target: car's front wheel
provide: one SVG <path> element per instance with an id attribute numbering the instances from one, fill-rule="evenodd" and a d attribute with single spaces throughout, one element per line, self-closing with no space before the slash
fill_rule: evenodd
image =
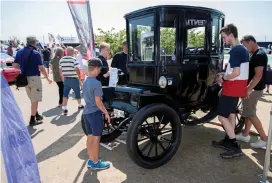
<path id="1" fill-rule="evenodd" d="M 128 154 L 133 161 L 138 165 L 144 168 L 153 169 L 161 166 L 167 163 L 175 154 L 179 147 L 181 140 L 181 135 L 182 133 L 180 119 L 176 112 L 170 107 L 164 104 L 151 104 L 139 110 L 133 118 L 129 127 L 127 135 L 127 150 Z"/>

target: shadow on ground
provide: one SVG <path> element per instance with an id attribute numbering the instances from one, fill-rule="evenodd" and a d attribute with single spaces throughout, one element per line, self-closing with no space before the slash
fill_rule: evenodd
<path id="1" fill-rule="evenodd" d="M 67 116 L 63 115 L 59 115 L 54 117 L 51 121 L 51 123 L 57 125 L 55 126 L 67 125 L 74 122 L 77 118 L 77 116 L 80 112 L 80 110 L 78 110 L 71 115 L 69 115 L 69 112 Z"/>
<path id="2" fill-rule="evenodd" d="M 152 170 L 148 169 L 144 169 L 136 165 L 127 155 L 125 145 L 120 145 L 112 151 L 102 148 L 100 150 L 100 155 L 105 160 L 112 162 L 112 168 L 108 170 L 103 170 L 103 174 L 100 174 L 101 179 L 105 180 L 113 180 L 110 182 L 135 183 L 171 182 L 194 183 L 219 183 L 217 182 L 227 183 L 231 182 L 236 183 L 244 182 L 249 183 L 254 183 L 259 182 L 260 178 L 259 176 L 262 172 L 262 169 L 255 162 L 251 158 L 246 155 L 242 157 L 226 160 L 220 158 L 220 153 L 224 152 L 224 150 L 212 147 L 210 141 L 224 138 L 224 133 L 216 128 L 201 126 L 195 126 L 193 127 L 184 127 L 182 141 L 178 151 L 171 161 L 161 167 Z M 81 183 L 100 182 L 97 179 L 97 172 L 90 170 L 86 170 L 86 166 L 83 179 Z M 79 158 L 84 160 L 84 167 L 86 164 L 88 157 L 86 148 L 79 153 Z M 256 152 L 257 158 L 263 157 L 263 153 Z M 242 148 L 247 152 L 247 147 L 244 149 L 245 144 L 242 144 Z M 83 169 L 79 170 L 78 175 L 82 174 Z M 77 176 L 74 182 L 80 182 Z M 261 166 L 264 160 L 260 160 Z M 107 173 L 110 173 L 110 179 L 108 177 Z"/>
<path id="3" fill-rule="evenodd" d="M 31 137 L 31 139 L 32 139 L 38 135 L 40 133 L 44 131 L 44 129 L 40 129 L 38 132 L 37 129 L 36 129 L 32 126 L 27 126 L 28 131 Z"/>
<path id="4" fill-rule="evenodd" d="M 81 123 L 82 122 L 78 122 L 75 126 L 60 138 L 49 146 L 43 150 L 38 154 L 37 153 L 37 158 L 38 162 L 41 162 L 46 160 L 50 158 L 58 155 L 73 147 L 75 144 L 79 142 L 81 138 L 85 135 L 82 130 Z"/>
<path id="5" fill-rule="evenodd" d="M 54 116 L 59 115 L 62 113 L 62 108 L 57 106 L 57 107 L 50 109 L 42 113 L 42 115 L 46 117 L 50 117 Z"/>
<path id="6" fill-rule="evenodd" d="M 260 101 L 268 103 L 272 103 L 272 100 L 269 100 L 264 98 L 260 98 Z"/>

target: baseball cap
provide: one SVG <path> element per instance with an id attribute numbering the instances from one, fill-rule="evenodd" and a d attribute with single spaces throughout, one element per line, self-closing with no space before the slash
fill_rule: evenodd
<path id="1" fill-rule="evenodd" d="M 88 61 L 88 66 L 98 67 L 102 67 L 103 63 L 102 65 L 102 61 L 98 58 L 93 58 Z"/>

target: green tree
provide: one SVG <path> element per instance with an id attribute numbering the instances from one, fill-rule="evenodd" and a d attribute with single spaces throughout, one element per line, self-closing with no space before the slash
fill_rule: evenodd
<path id="1" fill-rule="evenodd" d="M 100 28 L 98 30 L 98 34 L 95 35 L 95 40 L 98 42 L 105 42 L 109 44 L 110 44 L 111 50 L 111 54 L 114 55 L 118 52 L 122 51 L 122 42 L 126 40 L 126 31 L 125 29 L 118 31 L 116 31 L 113 27 L 111 30 L 105 31 Z"/>
<path id="2" fill-rule="evenodd" d="M 164 49 L 166 55 L 170 55 L 174 53 L 175 49 L 175 45 L 176 29 L 174 28 L 161 28 L 161 33 L 160 31 L 161 36 L 160 43 L 160 47 Z"/>
<path id="3" fill-rule="evenodd" d="M 197 28 L 194 28 L 188 31 L 188 46 L 197 47 L 202 47 L 204 44 L 204 31 L 197 30 Z"/>

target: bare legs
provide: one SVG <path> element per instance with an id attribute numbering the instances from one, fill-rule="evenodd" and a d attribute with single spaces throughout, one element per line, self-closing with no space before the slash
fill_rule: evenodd
<path id="1" fill-rule="evenodd" d="M 235 137 L 234 127 L 235 125 L 235 114 L 233 119 L 233 114 L 232 114 L 228 117 L 230 118 L 226 118 L 222 116 L 218 116 L 219 121 L 221 122 L 226 132 L 226 133 L 230 139 L 234 139 Z M 234 120 L 234 124 L 233 126 L 233 122 Z"/>
<path id="2" fill-rule="evenodd" d="M 98 136 L 88 135 L 87 140 L 87 149 L 89 157 L 89 159 L 93 161 L 95 163 L 99 162 L 98 161 L 99 148 L 100 142 L 100 138 L 102 137 Z"/>
<path id="3" fill-rule="evenodd" d="M 36 116 L 38 107 L 38 102 L 35 102 L 31 103 L 31 116 Z"/>
<path id="4" fill-rule="evenodd" d="M 246 118 L 245 129 L 243 133 L 243 136 L 248 136 L 250 132 L 250 130 L 252 126 L 252 123 L 253 125 L 259 134 L 261 139 L 261 140 L 266 141 L 267 141 L 267 137 L 265 133 L 261 122 L 257 116 L 253 117 Z"/>

